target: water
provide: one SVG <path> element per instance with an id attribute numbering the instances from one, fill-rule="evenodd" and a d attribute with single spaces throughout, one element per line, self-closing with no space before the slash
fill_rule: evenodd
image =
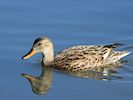
<path id="1" fill-rule="evenodd" d="M 1 78 L 0 87 L 0 99 L 7 100 L 27 100 L 31 99 L 34 100 L 38 99 L 43 100 L 41 99 L 51 100 L 56 99 L 71 100 L 92 99 L 106 99 L 110 100 L 115 99 L 128 100 L 132 100 L 133 96 L 133 66 L 133 54 L 123 59 L 129 62 L 117 70 L 116 76 L 122 77 L 121 79 L 115 78 L 110 81 L 106 81 L 98 80 L 91 78 L 87 79 L 83 78 L 76 78 L 72 76 L 61 73 L 55 71 L 53 74 L 53 79 L 52 86 L 46 95 L 39 96 L 33 93 L 31 90 L 30 84 L 25 79 L 21 78 L 21 73 L 27 73 L 34 76 L 39 76 L 41 69 L 40 63 L 35 60 L 41 57 L 39 54 L 26 61 L 22 61 L 21 57 L 30 49 L 32 43 L 36 37 L 41 36 L 47 36 L 53 40 L 55 48 L 55 53 L 56 53 L 63 49 L 74 45 L 81 44 L 89 44 L 87 45 L 96 44 L 107 44 L 117 42 L 127 44 L 120 49 L 125 50 L 133 51 L 133 27 L 133 0 L 95 0 L 91 1 L 85 0 L 22 0 L 0 0 L 0 44 L 1 42 L 0 55 L 1 67 L 0 74 Z"/>

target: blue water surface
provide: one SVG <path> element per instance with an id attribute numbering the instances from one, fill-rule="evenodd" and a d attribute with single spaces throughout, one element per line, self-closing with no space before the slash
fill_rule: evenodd
<path id="1" fill-rule="evenodd" d="M 56 72 L 54 72 L 53 78 L 53 82 L 51 88 L 47 94 L 39 96 L 33 93 L 30 86 L 29 82 L 21 77 L 21 73 L 27 73 L 34 76 L 39 76 L 41 69 L 40 63 L 35 61 L 42 56 L 39 54 L 26 61 L 22 61 L 21 57 L 27 53 L 31 46 L 35 38 L 42 36 L 47 36 L 54 42 L 55 53 L 59 52 L 65 48 L 75 45 L 82 44 L 88 45 L 97 44 L 108 44 L 116 42 L 124 43 L 126 45 L 125 50 L 133 51 L 132 44 L 133 46 L 133 0 L 0 0 L 0 50 L 0 68 L 1 66 L 0 75 L 1 79 L 0 84 L 0 100 L 55 100 L 82 100 L 80 99 L 89 100 L 111 100 L 115 99 L 120 100 L 132 100 L 133 96 L 133 56 L 132 54 L 124 59 L 130 61 L 125 67 L 118 69 L 118 75 L 124 77 L 120 80 L 105 81 L 93 79 L 77 78 L 67 75 Z"/>

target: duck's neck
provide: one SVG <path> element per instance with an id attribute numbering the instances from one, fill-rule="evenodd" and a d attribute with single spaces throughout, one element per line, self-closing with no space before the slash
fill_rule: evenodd
<path id="1" fill-rule="evenodd" d="M 48 52 L 44 52 L 42 53 L 43 55 L 43 61 L 44 65 L 49 66 L 47 65 L 51 65 L 50 64 L 54 59 L 54 53 L 53 46 L 52 48 L 47 51 Z"/>

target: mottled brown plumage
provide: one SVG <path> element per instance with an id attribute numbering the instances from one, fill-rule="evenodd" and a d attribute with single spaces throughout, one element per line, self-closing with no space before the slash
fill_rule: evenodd
<path id="1" fill-rule="evenodd" d="M 95 68 L 102 66 L 100 67 L 110 64 L 112 64 L 118 61 L 121 57 L 126 56 L 124 55 L 128 52 L 122 52 L 114 51 L 113 48 L 115 47 L 109 46 L 84 46 L 80 45 L 82 46 L 75 46 L 64 50 L 57 55 L 54 60 L 52 65 L 56 67 L 58 69 L 62 69 L 72 71 L 86 70 L 90 70 L 97 69 Z"/>

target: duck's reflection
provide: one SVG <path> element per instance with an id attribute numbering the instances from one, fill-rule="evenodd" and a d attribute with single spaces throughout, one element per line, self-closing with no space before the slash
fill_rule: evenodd
<path id="1" fill-rule="evenodd" d="M 37 94 L 40 95 L 47 93 L 50 87 L 51 87 L 52 81 L 52 69 L 48 68 L 46 68 L 42 67 L 42 72 L 40 76 L 36 77 L 26 74 L 22 74 L 22 76 L 29 80 L 29 81 L 31 85 L 32 91 Z"/>
<path id="2" fill-rule="evenodd" d="M 29 80 L 30 83 L 32 88 L 33 92 L 39 95 L 46 94 L 50 88 L 52 83 L 52 77 L 53 69 L 45 67 L 42 67 L 42 72 L 40 76 L 39 77 L 35 77 L 27 74 L 22 74 L 22 76 Z M 63 71 L 63 73 L 66 73 L 70 75 L 75 77 L 88 78 L 93 78 L 99 80 L 104 80 L 102 79 L 110 80 L 110 77 L 114 76 L 111 74 L 114 73 L 115 73 L 118 66 L 119 65 L 120 67 L 120 63 L 115 64 L 117 65 L 108 65 L 106 68 L 106 66 L 98 68 L 94 70 L 88 71 L 84 71 L 72 72 L 68 72 L 64 71 L 66 72 Z M 116 77 L 119 78 L 121 77 Z M 58 72 L 60 72 L 59 70 Z"/>

